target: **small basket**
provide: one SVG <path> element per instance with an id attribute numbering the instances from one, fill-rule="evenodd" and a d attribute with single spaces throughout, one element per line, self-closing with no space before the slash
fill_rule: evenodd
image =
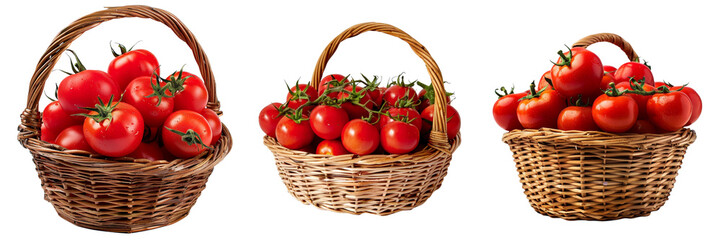
<path id="1" fill-rule="evenodd" d="M 283 147 L 273 137 L 265 136 L 264 143 L 274 155 L 279 174 L 290 194 L 305 204 L 311 204 L 317 207 L 337 212 L 356 214 L 368 213 L 380 215 L 386 215 L 405 210 L 409 210 L 424 203 L 441 184 L 449 166 L 452 154 L 461 142 L 460 133 L 450 142 L 446 133 L 446 101 L 442 75 L 436 63 L 423 45 L 401 30 L 391 25 L 380 23 L 363 23 L 348 28 L 329 43 L 318 60 L 310 86 L 318 86 L 327 63 L 342 41 L 368 31 L 376 31 L 400 38 L 409 44 L 412 49 L 425 63 L 431 78 L 435 94 L 435 98 L 433 126 L 428 145 L 422 150 L 408 154 L 394 155 L 371 155 L 359 156 L 350 154 L 337 156 L 329 156 L 293 150 Z"/>
<path id="2" fill-rule="evenodd" d="M 553 217 L 558 217 L 569 220 L 610 220 L 646 216 L 660 208 L 668 198 L 687 147 L 695 141 L 696 135 L 694 131 L 686 128 L 670 133 L 656 134 L 637 134 L 629 133 L 617 134 L 595 131 L 564 131 L 556 129 L 543 128 L 539 129 L 512 130 L 504 135 L 502 140 L 510 146 L 524 191 L 532 207 L 539 213 Z M 631 60 L 638 59 L 630 44 L 617 35 L 608 33 L 601 33 L 586 37 L 577 42 L 574 47 L 585 47 L 598 42 L 610 42 L 621 48 Z"/>
<path id="3" fill-rule="evenodd" d="M 225 157 L 232 147 L 232 139 L 225 125 L 220 139 L 211 151 L 207 151 L 193 158 L 151 162 L 145 159 L 119 158 L 108 159 L 79 150 L 69 150 L 40 140 L 41 116 L 38 110 L 38 104 L 46 81 L 58 59 L 71 43 L 86 31 L 104 22 L 114 19 L 133 17 L 148 18 L 162 23 L 172 29 L 174 33 L 190 47 L 198 64 L 209 95 L 208 107 L 222 116 L 216 95 L 214 77 L 205 53 L 191 32 L 172 14 L 160 9 L 144 6 L 113 7 L 84 16 L 72 23 L 58 34 L 41 58 L 31 79 L 26 108 L 21 116 L 18 139 L 23 146 L 30 150 L 44 191 L 45 199 L 54 206 L 59 216 L 78 226 L 99 230 L 117 232 L 138 232 L 169 225 L 185 217 L 200 195 L 214 167 Z"/>

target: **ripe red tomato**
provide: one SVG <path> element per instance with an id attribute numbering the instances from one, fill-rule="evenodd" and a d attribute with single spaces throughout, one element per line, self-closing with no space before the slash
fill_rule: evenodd
<path id="1" fill-rule="evenodd" d="M 155 56 L 147 50 L 141 49 L 126 51 L 125 47 L 119 44 L 122 53 L 119 55 L 113 50 L 115 57 L 110 63 L 108 69 L 108 73 L 117 84 L 120 89 L 125 89 L 128 84 L 133 80 L 139 77 L 150 76 L 152 75 L 154 71 L 158 71 L 159 65 Z"/>
<path id="2" fill-rule="evenodd" d="M 594 121 L 592 114 L 592 107 L 574 106 L 569 106 L 562 110 L 558 116 L 557 125 L 558 129 L 563 130 L 569 130 L 592 131 L 598 131 L 598 127 Z"/>
<path id="3" fill-rule="evenodd" d="M 655 126 L 648 120 L 643 119 L 639 119 L 629 131 L 629 132 L 642 134 L 651 133 L 658 133 L 658 132 Z"/>
<path id="4" fill-rule="evenodd" d="M 651 95 L 641 95 L 633 93 L 625 93 L 634 99 L 638 106 L 638 119 L 646 119 L 648 118 L 646 109 L 646 105 L 647 101 L 651 98 Z M 626 81 L 627 82 L 622 82 L 617 84 L 616 86 L 619 91 L 628 90 L 632 90 L 630 82 Z M 655 89 L 651 86 L 644 83 L 642 87 L 644 91 L 652 91 Z"/>
<path id="5" fill-rule="evenodd" d="M 604 91 L 608 89 L 610 83 L 614 83 L 617 87 L 619 85 L 619 81 L 617 81 L 613 74 L 605 71 L 601 81 L 600 88 L 601 89 Z"/>
<path id="6" fill-rule="evenodd" d="M 594 102 L 592 112 L 593 119 L 599 128 L 606 132 L 619 133 L 628 131 L 634 125 L 637 120 L 638 114 L 638 106 L 631 96 L 623 95 L 613 97 L 605 94 L 598 97 Z"/>
<path id="7" fill-rule="evenodd" d="M 647 111 L 649 119 L 659 130 L 670 132 L 677 131 L 687 124 L 693 113 L 693 108 L 691 99 L 684 93 L 680 91 L 676 91 L 674 92 L 654 94 L 647 102 Z"/>
<path id="8" fill-rule="evenodd" d="M 305 84 L 295 84 L 297 85 L 292 87 L 287 95 L 286 101 L 288 102 L 287 106 L 292 109 L 297 109 L 301 106 L 309 102 L 315 101 L 318 97 L 317 92 L 315 88 L 309 85 Z M 310 111 L 310 106 L 304 110 Z"/>
<path id="9" fill-rule="evenodd" d="M 279 116 L 279 112 L 277 108 L 283 104 L 275 102 L 277 103 L 272 103 L 268 105 L 262 109 L 259 115 L 259 123 L 262 130 L 265 134 L 271 137 L 275 138 L 275 131 L 279 121 L 282 119 L 282 116 Z"/>
<path id="10" fill-rule="evenodd" d="M 698 93 L 693 89 L 687 86 L 683 87 L 683 89 L 682 90 L 680 85 L 675 87 L 673 87 L 669 90 L 677 90 L 679 89 L 688 96 L 691 101 L 692 105 L 692 114 L 689 120 L 684 126 L 688 126 L 694 123 L 699 117 L 702 111 L 702 101 Z"/>
<path id="11" fill-rule="evenodd" d="M 120 91 L 116 82 L 111 79 L 110 75 L 104 72 L 96 70 L 85 70 L 78 73 L 68 76 L 61 81 L 58 90 L 58 98 L 63 110 L 69 114 L 87 113 L 88 111 L 82 108 L 90 108 L 95 106 L 98 102 L 98 97 L 104 102 L 108 102 L 112 95 L 117 99 L 120 97 Z"/>
<path id="12" fill-rule="evenodd" d="M 528 96 L 536 96 L 529 99 L 524 99 L 519 102 L 517 109 L 517 117 L 523 128 L 530 129 L 536 129 L 545 127 L 550 128 L 556 128 L 558 116 L 560 113 L 566 106 L 565 98 L 557 91 L 546 88 L 546 90 L 537 93 L 533 90 Z"/>
<path id="13" fill-rule="evenodd" d="M 630 81 L 631 76 L 632 78 L 639 82 L 644 78 L 646 84 L 651 86 L 655 86 L 654 78 L 649 67 L 644 64 L 636 62 L 627 62 L 618 68 L 614 75 L 617 81 L 621 82 L 626 81 L 626 82 Z"/>
<path id="14" fill-rule="evenodd" d="M 348 79 L 344 76 L 339 74 L 332 74 L 326 76 L 322 78 L 318 87 L 318 96 L 322 95 L 325 90 L 330 87 L 334 87 L 339 86 L 343 84 L 348 83 Z M 335 98 L 338 94 L 338 92 L 333 92 L 327 94 L 328 97 Z"/>
<path id="15" fill-rule="evenodd" d="M 94 151 L 102 155 L 112 157 L 119 157 L 124 156 L 134 151 L 140 143 L 142 139 L 144 130 L 144 122 L 141 113 L 131 105 L 121 102 L 110 102 L 106 105 L 102 103 L 98 105 L 98 111 L 92 111 L 87 114 L 94 117 L 86 117 L 83 126 L 83 131 L 87 142 Z"/>
<path id="16" fill-rule="evenodd" d="M 45 107 L 42 113 L 42 121 L 44 126 L 51 129 L 55 132 L 59 132 L 63 130 L 68 127 L 75 125 L 80 125 L 84 120 L 84 116 L 74 116 L 69 114 L 63 110 L 59 101 L 53 101 Z"/>
<path id="17" fill-rule="evenodd" d="M 604 65 L 603 68 L 604 73 L 609 73 L 613 76 L 617 70 L 617 68 L 612 66 L 606 65 Z"/>
<path id="18" fill-rule="evenodd" d="M 44 122 L 41 126 L 41 130 L 40 139 L 43 141 L 50 143 L 55 144 L 55 141 L 59 133 L 52 129 L 46 127 L 45 123 Z"/>
<path id="19" fill-rule="evenodd" d="M 337 95 L 337 99 L 347 101 L 341 104 L 341 106 L 347 113 L 350 119 L 358 119 L 362 117 L 368 117 L 369 113 L 367 109 L 372 109 L 374 104 L 372 100 L 362 87 L 349 85 L 345 87 L 345 91 L 341 92 Z"/>
<path id="20" fill-rule="evenodd" d="M 389 106 L 395 106 L 399 99 L 405 98 L 410 100 L 415 103 L 419 100 L 416 91 L 411 87 L 398 85 L 394 85 L 388 88 L 387 88 L 384 94 L 383 98 Z"/>
<path id="21" fill-rule="evenodd" d="M 358 119 L 353 119 L 344 126 L 341 136 L 342 143 L 345 149 L 352 153 L 359 155 L 366 155 L 374 152 L 380 143 L 380 135 L 378 129 L 368 122 Z"/>
<path id="22" fill-rule="evenodd" d="M 150 143 L 142 143 L 137 147 L 138 148 L 127 156 L 136 159 L 147 159 L 152 161 L 165 160 L 170 160 L 174 158 L 168 158 L 161 147 L 159 146 L 157 142 L 152 142 Z"/>
<path id="23" fill-rule="evenodd" d="M 335 140 L 324 140 L 319 143 L 316 150 L 316 154 L 327 155 L 336 156 L 341 155 L 348 154 L 348 152 L 343 146 L 342 142 L 339 140 L 333 139 Z"/>
<path id="24" fill-rule="evenodd" d="M 416 127 L 412 124 L 400 121 L 394 121 L 388 123 L 383 126 L 380 132 L 380 139 L 383 149 L 389 153 L 394 154 L 404 154 L 413 151 L 418 145 L 420 138 L 419 128 Z"/>
<path id="25" fill-rule="evenodd" d="M 211 145 L 212 135 L 212 130 L 210 125 L 206 119 L 198 112 L 187 110 L 181 110 L 173 113 L 168 117 L 163 125 L 162 133 L 162 139 L 165 147 L 171 154 L 180 158 L 191 158 L 205 151 L 207 147 Z"/>
<path id="26" fill-rule="evenodd" d="M 516 129 L 522 129 L 523 127 L 518 119 L 517 112 L 517 108 L 519 103 L 519 99 L 528 94 L 524 93 L 519 93 L 513 94 L 511 90 L 511 94 L 502 95 L 497 92 L 499 96 L 498 100 L 494 103 L 493 108 L 493 115 L 494 119 L 499 126 L 505 130 L 510 131 Z M 501 88 L 502 91 L 505 91 L 505 88 Z"/>
<path id="27" fill-rule="evenodd" d="M 537 91 L 539 91 L 545 87 L 548 87 L 549 89 L 553 89 L 552 86 L 549 86 L 548 81 L 551 80 L 552 82 L 552 77 L 551 70 L 550 70 L 546 72 L 545 72 L 539 80 L 538 82 Z M 546 80 L 547 79 L 549 80 Z"/>
<path id="28" fill-rule="evenodd" d="M 576 47 L 565 53 L 558 52 L 561 56 L 551 70 L 553 85 L 556 91 L 564 96 L 576 96 L 580 95 L 592 99 L 600 94 L 599 86 L 603 76 L 603 66 L 599 57 L 592 52 L 580 47 Z"/>
<path id="29" fill-rule="evenodd" d="M 349 120 L 348 114 L 341 108 L 325 105 L 320 105 L 313 109 L 310 115 L 310 125 L 314 133 L 321 138 L 326 139 L 335 139 L 340 137 L 344 126 Z"/>
<path id="30" fill-rule="evenodd" d="M 298 123 L 285 115 L 278 123 L 275 132 L 276 137 L 278 142 L 283 146 L 287 148 L 297 150 L 307 146 L 313 142 L 315 135 L 310 125 L 310 121 L 306 120 L 303 120 Z"/>
<path id="31" fill-rule="evenodd" d="M 456 135 L 459 133 L 461 125 L 461 119 L 459 114 L 456 109 L 451 106 L 447 106 L 446 114 L 447 128 L 447 136 L 449 140 L 455 139 Z M 430 106 L 423 110 L 421 114 L 423 121 L 421 132 L 425 138 L 428 136 L 432 130 L 432 125 L 434 114 L 434 106 Z"/>
<path id="32" fill-rule="evenodd" d="M 60 132 L 57 137 L 55 141 L 56 144 L 70 150 L 81 150 L 93 153 L 94 151 L 87 142 L 84 135 L 83 130 L 83 125 L 75 125 L 67 128 Z"/>
<path id="33" fill-rule="evenodd" d="M 178 73 L 177 71 L 166 78 L 170 81 L 171 87 L 169 88 L 170 92 L 174 94 L 174 111 L 184 110 L 188 110 L 196 112 L 199 112 L 207 106 L 208 100 L 208 92 L 202 79 L 195 75 L 184 71 L 181 69 Z"/>
<path id="34" fill-rule="evenodd" d="M 137 109 L 141 114 L 146 125 L 155 128 L 159 127 L 164 123 L 166 118 L 174 111 L 174 100 L 171 96 L 171 92 L 163 87 L 167 84 L 160 81 L 157 77 L 143 76 L 135 79 L 126 84 L 125 94 L 122 101 L 131 105 Z"/>
<path id="35" fill-rule="evenodd" d="M 420 131 L 422 128 L 422 119 L 420 114 L 413 108 L 400 108 L 392 107 L 385 112 L 391 117 L 384 115 L 380 116 L 379 126 L 381 130 L 386 124 L 396 121 L 392 118 L 407 118 L 413 126 L 416 126 Z"/>
<path id="36" fill-rule="evenodd" d="M 219 139 L 222 133 L 222 124 L 220 119 L 216 112 L 210 109 L 206 108 L 199 113 L 208 121 L 212 131 L 212 134 L 211 145 L 215 145 L 215 144 Z"/>

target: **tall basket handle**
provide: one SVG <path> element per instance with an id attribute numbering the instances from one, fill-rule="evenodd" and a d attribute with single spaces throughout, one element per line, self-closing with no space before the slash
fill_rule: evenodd
<path id="1" fill-rule="evenodd" d="M 341 33 L 329 43 L 318 59 L 310 85 L 317 88 L 328 62 L 342 41 L 356 36 L 364 32 L 373 31 L 384 33 L 399 38 L 409 44 L 411 48 L 425 63 L 431 79 L 431 83 L 435 93 L 434 114 L 432 129 L 429 142 L 429 146 L 444 151 L 450 148 L 449 140 L 447 136 L 446 109 L 447 104 L 443 78 L 439 67 L 426 48 L 416 40 L 400 29 L 388 24 L 371 22 L 367 22 L 352 26 Z"/>
<path id="2" fill-rule="evenodd" d="M 140 5 L 129 5 L 131 6 L 112 7 L 89 14 L 73 22 L 56 36 L 39 61 L 30 83 L 27 101 L 27 106 L 21 117 L 21 128 L 35 133 L 21 132 L 21 137 L 35 137 L 40 129 L 40 120 L 38 107 L 46 81 L 60 57 L 73 41 L 89 30 L 104 22 L 115 19 L 135 17 L 152 19 L 167 26 L 183 41 L 190 47 L 200 70 L 201 75 L 205 82 L 209 97 L 208 107 L 220 115 L 220 105 L 217 99 L 214 76 L 209 62 L 205 53 L 195 37 L 185 25 L 173 14 L 161 9 Z"/>
<path id="3" fill-rule="evenodd" d="M 616 34 L 610 33 L 600 33 L 596 34 L 593 34 L 585 37 L 577 41 L 572 47 L 581 47 L 586 48 L 591 45 L 595 43 L 602 42 L 608 42 L 613 44 L 617 46 L 623 50 L 626 54 L 630 61 L 638 61 L 638 56 L 631 46 L 631 44 L 626 41 L 620 36 Z"/>

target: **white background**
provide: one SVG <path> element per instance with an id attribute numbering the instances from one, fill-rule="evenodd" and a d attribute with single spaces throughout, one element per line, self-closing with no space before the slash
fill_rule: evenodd
<path id="1" fill-rule="evenodd" d="M 265 1 L 258 3 L 207 1 L 47 1 L 13 1 L 0 8 L 0 63 L 3 75 L 0 134 L 4 157 L 0 177 L 0 238 L 7 239 L 231 239 L 247 238 L 256 239 L 457 239 L 482 238 L 547 239 L 718 238 L 719 211 L 718 170 L 721 166 L 717 148 L 719 109 L 714 97 L 719 77 L 719 22 L 718 5 L 686 1 L 674 4 L 628 1 L 559 2 L 545 1 L 496 1 L 490 3 L 443 1 L 352 1 Z M 163 8 L 175 14 L 193 31 L 207 53 L 216 77 L 219 97 L 225 114 L 222 119 L 232 132 L 235 145 L 229 155 L 216 168 L 205 190 L 188 217 L 173 225 L 132 235 L 101 232 L 77 227 L 58 217 L 50 204 L 45 201 L 30 154 L 16 142 L 18 117 L 25 107 L 28 84 L 36 63 L 54 36 L 75 19 L 108 6 L 124 5 L 132 2 Z M 456 152 L 443 186 L 423 205 L 412 210 L 386 216 L 340 214 L 301 204 L 288 193 L 277 174 L 272 155 L 263 144 L 256 117 L 260 109 L 271 102 L 285 100 L 284 81 L 310 80 L 317 58 L 328 42 L 349 26 L 366 21 L 386 22 L 401 28 L 426 46 L 440 66 L 449 91 L 455 92 L 457 97 L 453 103 L 462 116 L 463 143 Z M 492 90 L 503 85 L 523 88 L 552 66 L 548 60 L 557 58 L 556 51 L 587 35 L 600 32 L 618 33 L 631 43 L 640 56 L 651 64 L 657 81 L 664 80 L 679 84 L 690 82 L 705 101 L 703 113 L 693 127 L 699 138 L 689 149 L 669 200 L 660 210 L 647 217 L 606 222 L 570 221 L 549 218 L 534 212 L 523 194 L 510 152 L 501 139 L 504 131 L 497 127 L 491 115 L 491 107 L 496 98 Z M 83 35 L 70 47 L 80 54 L 88 68 L 105 70 L 111 58 L 107 43 L 112 40 L 128 44 L 143 40 L 137 47 L 152 50 L 159 60 L 164 75 L 187 63 L 187 71 L 198 72 L 189 49 L 163 25 L 149 20 L 129 19 L 105 23 Z M 379 33 L 368 33 L 344 42 L 328 65 L 328 73 L 381 75 L 386 78 L 405 72 L 408 79 L 429 80 L 423 64 L 402 41 Z M 599 44 L 590 48 L 607 64 L 617 66 L 626 61 L 622 52 L 610 44 Z M 48 81 L 48 87 L 61 80 L 64 74 L 55 72 Z M 67 57 L 55 67 L 68 69 Z"/>

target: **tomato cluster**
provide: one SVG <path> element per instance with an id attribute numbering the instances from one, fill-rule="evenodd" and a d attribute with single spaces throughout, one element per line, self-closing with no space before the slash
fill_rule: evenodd
<path id="1" fill-rule="evenodd" d="M 260 126 L 264 133 L 277 139 L 278 143 L 287 148 L 325 155 L 355 154 L 359 155 L 376 154 L 405 154 L 421 149 L 428 140 L 432 125 L 434 110 L 434 91 L 432 87 L 417 81 L 406 83 L 403 76 L 399 76 L 385 87 L 380 86 L 379 78 L 375 77 L 371 80 L 365 76 L 360 80 L 354 80 L 347 76 L 334 74 L 323 77 L 317 90 L 308 84 L 296 84 L 292 87 L 288 87 L 289 92 L 284 103 L 271 103 L 262 109 L 259 116 Z M 452 106 L 447 106 L 448 139 L 454 139 L 460 129 L 460 116 Z M 423 90 L 416 92 L 413 85 L 419 85 Z M 445 99 L 450 103 L 450 96 Z"/>
<path id="2" fill-rule="evenodd" d="M 46 106 L 42 114 L 41 140 L 59 145 L 70 150 L 81 150 L 109 157 L 121 157 L 126 156 L 140 159 L 157 160 L 193 157 L 216 143 L 221 135 L 222 125 L 217 114 L 206 107 L 208 100 L 208 92 L 202 79 L 181 69 L 166 78 L 159 77 L 159 63 L 151 51 L 127 49 L 118 43 L 121 53 L 111 50 L 115 57 L 109 65 L 107 72 L 96 70 L 87 70 L 74 52 L 69 50 L 75 57 L 75 61 L 71 61 L 72 73 L 61 81 L 57 88 L 56 95 L 57 100 L 51 98 L 52 102 Z"/>
<path id="3" fill-rule="evenodd" d="M 688 86 L 673 87 L 667 83 L 655 82 L 650 67 L 646 63 L 628 62 L 617 68 L 603 65 L 599 57 L 588 49 L 576 47 L 566 52 L 558 51 L 559 58 L 548 72 L 543 74 L 537 87 L 533 81 L 529 91 L 514 94 L 513 89 L 509 92 L 503 87 L 495 91 L 499 97 L 493 107 L 493 115 L 498 125 L 508 131 L 518 129 L 556 128 L 562 130 L 601 131 L 616 133 L 630 132 L 635 133 L 660 133 L 676 131 L 695 122 L 702 111 L 702 102 L 698 93 Z"/>

